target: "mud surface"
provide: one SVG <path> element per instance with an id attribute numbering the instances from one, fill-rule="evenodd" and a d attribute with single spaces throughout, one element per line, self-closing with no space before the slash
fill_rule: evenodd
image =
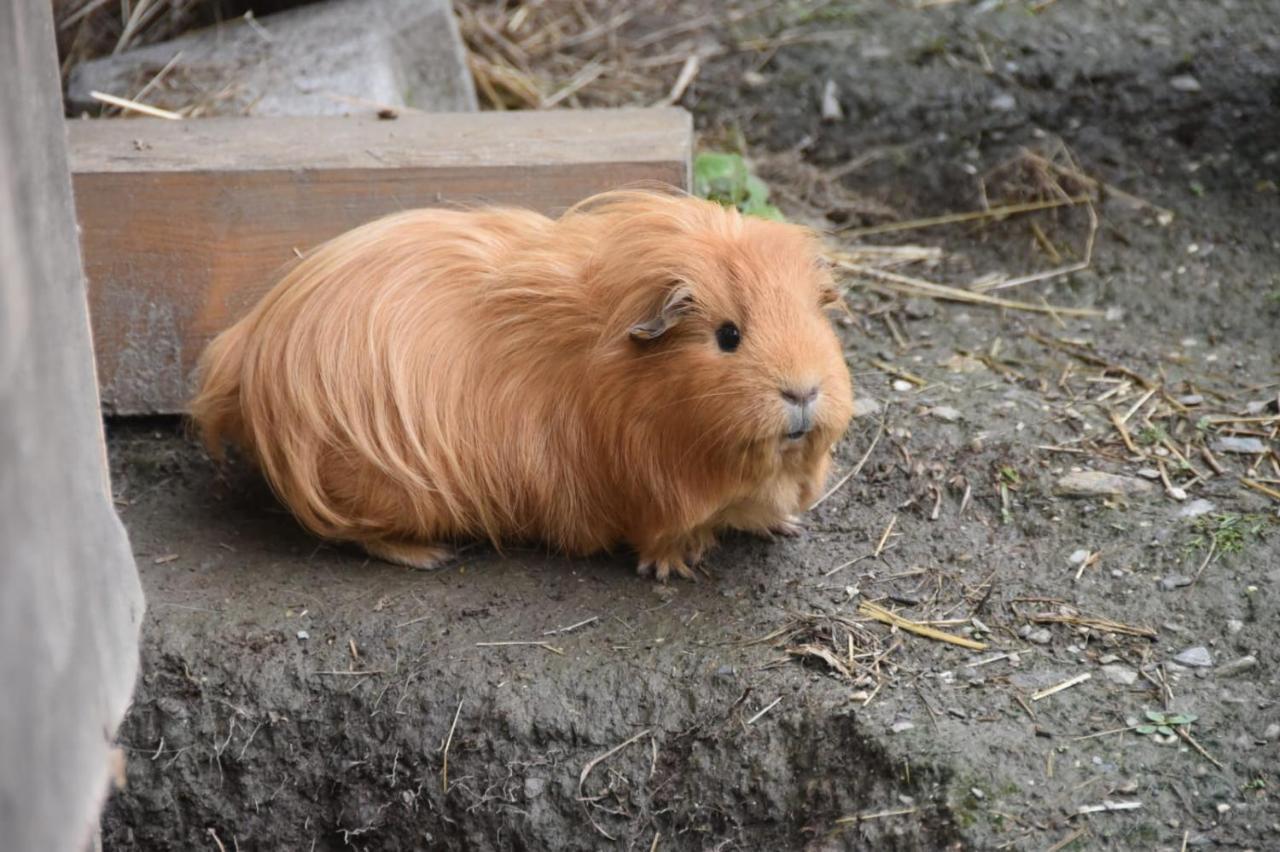
<path id="1" fill-rule="evenodd" d="M 1059 2 L 1034 15 L 1022 3 L 955 4 L 925 11 L 833 4 L 784 26 L 827 39 L 709 60 L 686 99 L 709 137 L 737 126 L 757 156 L 773 151 L 827 169 L 863 158 L 842 182 L 866 202 L 830 211 L 828 224 L 865 225 L 978 207 L 979 176 L 1027 147 L 1066 142 L 1083 172 L 1137 196 L 1107 195 L 1089 270 L 994 294 L 1110 312 L 1081 318 L 898 298 L 855 285 L 856 318 L 844 328 L 859 394 L 883 405 L 858 419 L 839 452 L 837 478 L 867 456 L 863 469 L 811 513 L 802 538 L 774 543 L 733 537 L 709 558 L 713 580 L 663 588 L 636 578 L 626 557 L 570 561 L 536 552 L 465 551 L 460 564 L 437 573 L 407 573 L 307 537 L 241 467 L 220 475 L 171 423 L 112 423 L 109 443 L 118 503 L 133 538 L 150 604 L 138 698 L 124 728 L 129 785 L 111 801 L 104 827 L 107 848 L 375 849 L 802 848 L 1273 848 L 1280 844 L 1276 624 L 1280 561 L 1279 503 L 1239 480 L 1278 480 L 1275 403 L 1280 387 L 1280 10 L 1275 3 Z M 937 245 L 941 259 L 898 271 L 960 286 L 992 271 L 1016 275 L 1051 267 L 1046 242 L 1069 262 L 1088 226 L 1080 211 L 869 237 L 863 243 Z M 1064 498 L 1054 486 L 1075 468 L 1134 476 L 1163 468 L 1184 501 L 1159 482 L 1133 497 Z M 989 645 L 978 652 L 887 628 L 858 614 L 864 599 Z M 1149 711 L 1197 715 L 1170 743 L 1129 729 Z M 830 78 L 846 118 L 823 124 L 817 103 Z M 1253 438 L 1270 454 L 1214 452 L 1224 438 Z M 1090 678 L 1044 698 L 1038 692 L 1084 675 Z M 1125 810 L 1078 813 L 1110 801 Z M 1128 424 L 1128 447 L 1111 417 Z"/>

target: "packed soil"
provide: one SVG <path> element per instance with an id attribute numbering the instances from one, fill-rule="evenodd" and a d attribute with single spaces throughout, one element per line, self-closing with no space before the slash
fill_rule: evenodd
<path id="1" fill-rule="evenodd" d="M 120 735 L 128 754 L 127 785 L 110 800 L 103 834 L 107 849 L 996 849 L 1263 849 L 1280 847 L 1277 605 L 1280 600 L 1280 173 L 1280 6 L 1272 2 L 987 2 L 915 8 L 885 4 L 782 4 L 776 19 L 708 25 L 701 39 L 773 38 L 767 49 L 727 50 L 706 58 L 683 99 L 711 144 L 743 144 L 789 216 L 834 230 L 832 242 L 863 274 L 842 270 L 853 314 L 840 323 L 862 411 L 838 451 L 833 492 L 807 515 L 801 537 L 773 542 L 731 536 L 708 558 L 709 579 L 662 586 L 636 576 L 627 554 L 579 560 L 473 545 L 445 570 L 411 573 L 307 536 L 244 465 L 218 470 L 173 422 L 114 421 L 108 438 L 117 502 L 132 537 L 149 602 L 137 698 Z M 1081 263 L 1092 232 L 1088 268 L 985 293 L 1024 304 L 1000 308 L 921 296 L 920 280 L 964 289 Z M 1089 200 L 1040 212 L 867 234 L 868 227 L 1065 196 Z M 874 621 L 868 602 L 982 649 Z M 1124 494 L 1067 495 L 1089 473 L 1119 474 Z M 890 267 L 866 246 L 896 246 L 903 263 Z M 824 91 L 842 114 L 822 119 Z"/>

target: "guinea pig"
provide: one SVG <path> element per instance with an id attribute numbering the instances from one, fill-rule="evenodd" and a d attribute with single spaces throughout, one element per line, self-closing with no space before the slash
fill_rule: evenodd
<path id="1" fill-rule="evenodd" d="M 695 577 L 692 570 L 724 530 L 765 535 L 797 533 L 797 515 L 813 503 L 826 481 L 833 447 L 853 414 L 851 378 L 828 313 L 841 304 L 813 233 L 795 225 L 748 217 L 712 202 L 658 191 L 628 190 L 599 194 L 555 219 L 521 209 L 415 210 L 388 216 L 334 238 L 307 255 L 242 319 L 214 339 L 200 360 L 201 386 L 190 412 L 213 456 L 220 457 L 224 440 L 240 445 L 301 523 L 321 537 L 358 543 L 375 558 L 426 569 L 451 555 L 446 543 L 481 537 L 502 544 L 540 542 L 573 556 L 631 546 L 641 575 Z"/>

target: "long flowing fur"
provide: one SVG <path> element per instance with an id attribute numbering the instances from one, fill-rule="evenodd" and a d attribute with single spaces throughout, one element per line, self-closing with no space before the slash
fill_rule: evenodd
<path id="1" fill-rule="evenodd" d="M 716 530 L 728 527 L 767 531 L 809 505 L 826 477 L 830 448 L 848 424 L 852 404 L 848 370 L 822 305 L 830 285 L 811 234 L 795 226 L 752 219 L 708 202 L 656 192 L 627 191 L 596 196 L 556 220 L 518 209 L 416 210 L 386 217 L 334 238 L 303 259 L 250 313 L 211 342 L 201 361 L 201 388 L 190 411 L 215 455 L 225 440 L 242 446 L 301 523 L 323 537 L 360 542 L 382 555 L 399 542 L 426 544 L 482 536 L 495 542 L 542 541 L 574 555 L 630 543 L 664 577 L 710 546 Z M 800 442 L 786 442 L 780 389 L 800 382 L 820 387 L 815 428 Z M 634 340 L 631 329 L 654 316 L 677 287 L 692 293 L 692 304 L 655 340 Z M 716 346 L 715 329 L 727 321 L 742 329 L 741 349 L 725 353 Z"/>

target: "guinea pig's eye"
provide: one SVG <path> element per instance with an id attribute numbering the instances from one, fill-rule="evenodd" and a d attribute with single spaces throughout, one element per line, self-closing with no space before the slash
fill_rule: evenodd
<path id="1" fill-rule="evenodd" d="M 741 342 L 741 333 L 738 327 L 732 322 L 726 322 L 719 327 L 715 333 L 717 344 L 722 351 L 731 352 L 737 349 Z"/>

